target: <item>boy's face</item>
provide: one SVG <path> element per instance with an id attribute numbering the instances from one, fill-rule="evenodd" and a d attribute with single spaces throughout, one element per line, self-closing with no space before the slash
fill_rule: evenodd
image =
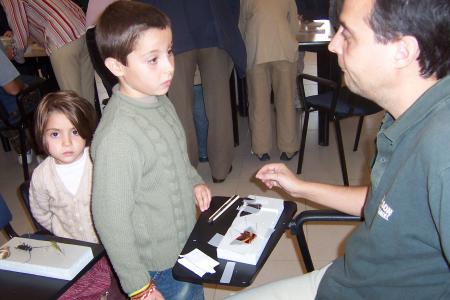
<path id="1" fill-rule="evenodd" d="M 167 93 L 171 83 L 174 71 L 174 58 L 172 50 L 172 33 L 169 27 L 162 30 L 153 28 L 142 32 L 136 43 L 134 50 L 127 56 L 127 66 L 121 66 L 122 71 L 118 77 L 120 82 L 120 91 L 126 95 L 135 98 L 139 98 L 151 95 L 163 95 Z"/>

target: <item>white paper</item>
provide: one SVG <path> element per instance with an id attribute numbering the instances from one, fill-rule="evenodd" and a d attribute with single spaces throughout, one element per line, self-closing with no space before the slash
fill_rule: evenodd
<path id="1" fill-rule="evenodd" d="M 207 272 L 210 273 L 215 273 L 214 267 L 220 264 L 219 263 L 204 253 L 200 250 L 196 248 L 187 254 L 183 255 L 180 255 L 180 259 L 178 259 L 178 262 L 195 273 L 201 277 Z"/>
<path id="2" fill-rule="evenodd" d="M 217 233 L 208 241 L 208 245 L 209 244 L 214 247 L 218 247 L 218 246 L 223 238 L 223 235 L 219 233 Z"/>

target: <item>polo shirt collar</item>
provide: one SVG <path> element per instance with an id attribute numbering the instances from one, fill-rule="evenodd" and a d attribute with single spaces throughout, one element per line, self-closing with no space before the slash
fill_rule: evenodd
<path id="1" fill-rule="evenodd" d="M 382 132 L 392 145 L 396 144 L 409 129 L 419 123 L 430 113 L 442 105 L 442 100 L 450 97 L 450 75 L 448 75 L 436 82 L 432 87 L 427 90 L 415 101 L 413 105 L 406 110 L 400 117 L 395 120 L 393 118 L 388 112 L 383 121 Z"/>

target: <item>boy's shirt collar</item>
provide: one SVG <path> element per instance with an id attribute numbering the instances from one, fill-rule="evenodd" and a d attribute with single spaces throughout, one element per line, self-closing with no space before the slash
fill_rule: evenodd
<path id="1" fill-rule="evenodd" d="M 121 98 L 126 100 L 134 104 L 140 104 L 144 106 L 154 106 L 154 105 L 159 103 L 158 98 L 158 97 L 154 95 L 150 95 L 145 97 L 137 98 L 128 96 L 121 92 L 119 88 L 121 84 L 116 84 L 113 88 L 113 94 L 118 94 Z"/>

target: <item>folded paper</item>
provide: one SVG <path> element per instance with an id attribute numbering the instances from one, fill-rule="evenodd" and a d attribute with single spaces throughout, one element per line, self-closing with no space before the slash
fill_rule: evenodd
<path id="1" fill-rule="evenodd" d="M 213 259 L 204 253 L 200 250 L 196 248 L 187 254 L 179 256 L 178 262 L 202 278 L 205 273 L 215 273 L 214 268 L 219 265 L 219 262 Z"/>

